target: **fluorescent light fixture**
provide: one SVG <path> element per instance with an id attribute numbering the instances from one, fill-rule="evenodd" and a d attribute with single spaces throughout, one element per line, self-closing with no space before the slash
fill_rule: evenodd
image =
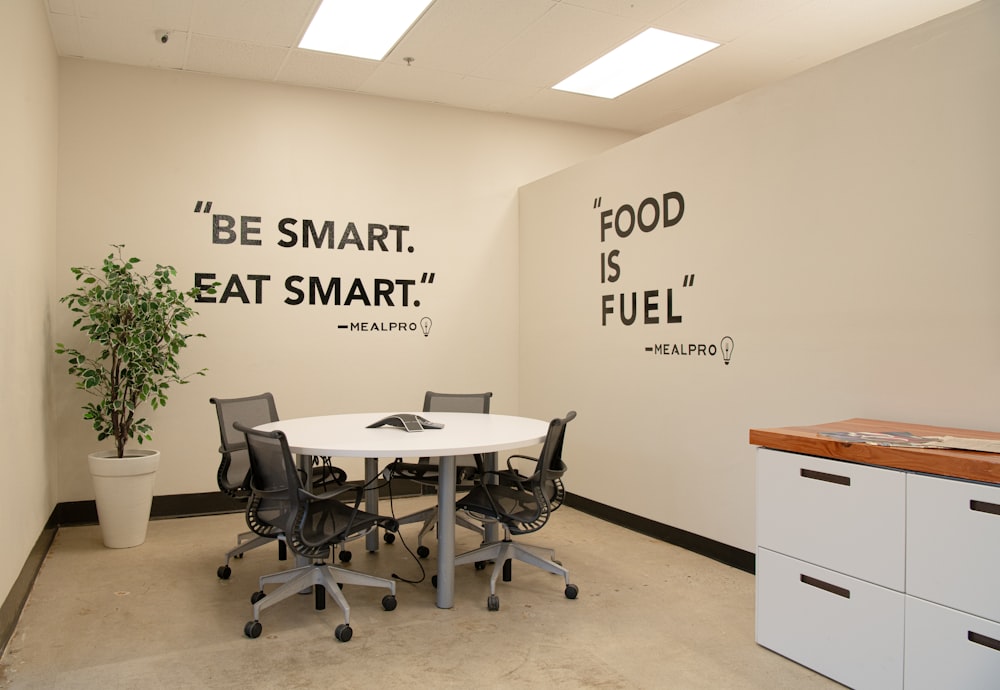
<path id="1" fill-rule="evenodd" d="M 554 89 L 613 99 L 717 47 L 717 43 L 656 29 L 650 28 L 585 67 L 556 85 Z"/>
<path id="2" fill-rule="evenodd" d="M 300 48 L 377 60 L 383 59 L 427 8 L 433 0 L 323 0 L 299 44 Z"/>

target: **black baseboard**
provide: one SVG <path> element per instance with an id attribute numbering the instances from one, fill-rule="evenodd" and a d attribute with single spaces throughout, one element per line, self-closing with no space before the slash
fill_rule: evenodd
<path id="1" fill-rule="evenodd" d="M 154 496 L 150 512 L 150 519 L 154 520 L 238 512 L 243 512 L 246 503 L 235 500 L 218 491 L 201 493 L 160 496 Z M 96 505 L 94 500 L 59 503 L 53 511 L 46 526 L 48 528 L 98 524 L 98 518 Z"/>
<path id="2" fill-rule="evenodd" d="M 149 519 L 155 520 L 243 512 L 246 504 L 217 491 L 200 493 L 157 496 L 153 497 Z M 47 529 L 62 526 L 93 525 L 98 523 L 96 504 L 94 500 L 59 503 L 53 511 L 46 525 Z M 393 496 L 397 498 L 409 497 L 419 495 L 421 491 L 420 485 L 413 482 L 398 481 L 393 484 Z M 380 497 L 387 498 L 389 494 L 387 487 L 380 487 Z"/>
<path id="3" fill-rule="evenodd" d="M 56 529 L 46 527 L 39 536 L 11 589 L 0 608 L 0 655 L 2 655 L 14 632 L 17 622 L 32 588 L 33 584 L 56 533 Z"/>
<path id="4" fill-rule="evenodd" d="M 690 532 L 645 518 L 568 492 L 565 502 L 568 506 L 609 522 L 681 547 L 751 574 L 755 574 L 755 554 Z"/>

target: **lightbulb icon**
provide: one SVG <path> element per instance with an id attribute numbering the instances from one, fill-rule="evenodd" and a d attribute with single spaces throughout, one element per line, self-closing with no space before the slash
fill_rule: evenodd
<path id="1" fill-rule="evenodd" d="M 428 317 L 423 317 L 419 323 L 422 331 L 425 337 L 428 337 L 432 324 L 432 320 Z"/>
<path id="2" fill-rule="evenodd" d="M 734 342 L 732 338 L 728 336 L 722 338 L 720 344 L 720 348 L 725 365 L 729 365 L 733 350 L 734 350 Z"/>

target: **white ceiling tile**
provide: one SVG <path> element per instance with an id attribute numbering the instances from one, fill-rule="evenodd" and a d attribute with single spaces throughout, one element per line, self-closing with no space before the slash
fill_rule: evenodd
<path id="1" fill-rule="evenodd" d="M 313 51 L 294 49 L 289 54 L 278 75 L 277 80 L 309 86 L 345 90 L 357 90 L 376 70 L 379 63 L 369 60 L 342 57 Z"/>
<path id="2" fill-rule="evenodd" d="M 157 25 L 138 19 L 126 17 L 109 20 L 99 20 L 81 17 L 79 21 L 81 45 L 87 56 L 99 60 L 146 67 L 165 68 L 180 68 L 183 63 L 184 53 L 184 36 L 174 37 L 168 44 L 162 44 L 156 37 Z"/>
<path id="3" fill-rule="evenodd" d="M 202 36 L 196 34 L 191 36 L 187 59 L 183 68 L 194 71 L 221 74 L 238 78 L 271 81 L 275 79 L 288 52 L 286 49 L 269 46 L 262 46 L 240 41 Z"/>
<path id="4" fill-rule="evenodd" d="M 498 52 L 485 64 L 471 73 L 475 76 L 499 80 L 517 80 L 536 86 L 551 86 L 593 61 L 604 53 L 640 32 L 645 26 L 632 20 L 565 5 L 557 5 L 526 29 L 521 35 Z"/>
<path id="5" fill-rule="evenodd" d="M 311 16 L 315 0 L 210 0 L 195 3 L 191 29 L 194 33 L 232 39 L 241 43 L 256 43 L 289 47 L 296 46 Z"/>
<path id="6" fill-rule="evenodd" d="M 645 23 L 652 22 L 655 18 L 686 4 L 692 4 L 687 0 L 561 0 L 563 4 L 570 5 L 615 16 L 621 16 Z M 705 0 L 699 0 L 700 4 Z"/>
<path id="7" fill-rule="evenodd" d="M 397 62 L 406 57 L 413 57 L 421 66 L 437 70 L 467 73 L 516 38 L 556 4 L 550 0 L 519 0 L 515 2 L 498 2 L 494 0 L 436 0 L 427 11 L 423 19 L 414 26 L 391 53 L 391 58 Z"/>
<path id="8" fill-rule="evenodd" d="M 654 23 L 655 27 L 674 32 L 723 43 L 729 42 L 740 36 L 769 23 L 778 15 L 792 11 L 796 6 L 806 4 L 810 0 L 757 0 L 750 2 L 743 0 L 703 0 L 693 3 L 685 3 L 658 18 Z"/>
<path id="9" fill-rule="evenodd" d="M 97 20 L 132 19 L 175 30 L 188 30 L 194 0 L 76 0 L 79 16 Z"/>

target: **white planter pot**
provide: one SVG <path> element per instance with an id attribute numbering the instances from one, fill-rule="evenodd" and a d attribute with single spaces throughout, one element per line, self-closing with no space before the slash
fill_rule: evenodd
<path id="1" fill-rule="evenodd" d="M 99 521 L 105 546 L 112 548 L 127 548 L 142 544 L 145 539 L 150 513 L 155 475 L 160 459 L 160 451 L 148 450 L 126 450 L 126 457 L 117 458 L 115 451 L 102 451 L 89 454 L 88 460 L 94 488 Z"/>

